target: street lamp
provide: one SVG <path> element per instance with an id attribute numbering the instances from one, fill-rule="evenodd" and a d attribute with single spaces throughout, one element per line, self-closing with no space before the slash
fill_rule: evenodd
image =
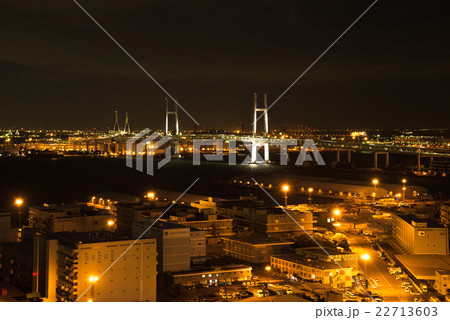
<path id="1" fill-rule="evenodd" d="M 369 261 L 370 259 L 370 255 L 366 253 L 361 255 L 361 259 L 365 261 Z"/>
<path id="2" fill-rule="evenodd" d="M 266 271 L 270 272 L 271 270 L 271 266 L 266 266 L 265 269 Z"/>
<path id="3" fill-rule="evenodd" d="M 89 302 L 93 302 L 94 297 L 95 299 L 94 292 L 94 286 L 95 284 L 98 280 L 99 279 L 98 276 L 93 276 L 92 274 L 89 278 L 89 282 L 92 283 L 91 288 L 91 298 L 87 301 Z"/>
<path id="4" fill-rule="evenodd" d="M 147 198 L 150 198 L 148 199 L 153 200 L 155 197 L 155 193 L 153 192 L 148 192 L 147 194 Z"/>
<path id="5" fill-rule="evenodd" d="M 312 204 L 312 196 L 313 188 L 309 188 L 308 190 L 309 196 L 308 201 L 309 199 L 309 205 L 311 208 Z"/>
<path id="6" fill-rule="evenodd" d="M 377 179 L 373 179 L 372 182 L 373 186 L 374 184 L 374 190 L 375 196 L 376 198 L 377 186 L 378 182 L 379 184 L 379 180 Z"/>
<path id="7" fill-rule="evenodd" d="M 405 199 L 406 188 L 406 184 L 407 180 L 406 179 L 402 179 L 403 186 L 402 191 L 403 189 L 403 201 L 405 201 L 406 197 Z"/>
<path id="8" fill-rule="evenodd" d="M 284 191 L 285 206 L 287 209 L 287 201 L 288 197 L 287 194 L 290 189 L 289 185 L 285 184 L 282 187 L 283 193 Z"/>
<path id="9" fill-rule="evenodd" d="M 366 278 L 366 287 L 368 287 L 367 276 L 367 263 L 370 259 L 370 255 L 366 253 L 365 253 L 360 256 L 360 257 L 363 261 L 364 267 L 364 274 Z"/>
<path id="10" fill-rule="evenodd" d="M 337 208 L 333 211 L 334 216 L 335 214 L 336 220 L 335 219 L 336 223 L 338 220 L 337 220 L 338 218 L 341 214 L 341 210 Z"/>
<path id="11" fill-rule="evenodd" d="M 19 198 L 16 198 L 14 204 L 15 202 L 15 204 L 18 208 L 18 226 L 20 229 L 21 225 L 21 220 L 22 220 L 21 218 L 22 212 L 21 208 L 23 204 L 23 199 Z"/>
<path id="12" fill-rule="evenodd" d="M 110 227 L 111 227 L 116 223 L 114 221 L 110 219 L 110 220 L 107 221 L 107 225 Z"/>

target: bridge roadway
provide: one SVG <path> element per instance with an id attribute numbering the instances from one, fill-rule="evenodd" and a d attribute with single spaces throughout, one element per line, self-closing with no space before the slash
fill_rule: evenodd
<path id="1" fill-rule="evenodd" d="M 417 155 L 421 157 L 429 157 L 450 158 L 450 148 L 422 147 L 407 146 L 392 144 L 377 143 L 357 142 L 350 142 L 323 140 L 313 140 L 320 151 L 346 151 L 385 152 L 399 154 L 406 154 Z M 284 139 L 265 137 L 259 137 L 224 134 L 192 134 L 180 136 L 172 136 L 172 141 L 184 145 L 193 139 L 221 139 L 225 142 L 229 142 L 230 140 L 234 140 L 254 143 L 259 146 L 271 145 L 275 146 L 285 144 L 291 147 L 297 146 L 298 147 L 303 145 L 304 139 Z M 74 145 L 85 146 L 125 144 L 129 136 L 115 134 L 106 136 L 71 141 L 70 144 Z M 57 146 L 59 142 L 51 142 L 52 145 Z M 61 145 L 68 144 L 61 141 Z M 120 150 L 125 149 L 122 145 Z M 30 146 L 34 143 L 29 143 Z"/>

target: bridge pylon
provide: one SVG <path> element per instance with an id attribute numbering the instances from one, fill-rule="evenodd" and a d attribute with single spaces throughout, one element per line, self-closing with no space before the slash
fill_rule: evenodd
<path id="1" fill-rule="evenodd" d="M 267 94 L 268 93 L 264 94 L 264 107 L 260 108 L 258 106 L 257 99 L 257 95 L 258 94 L 254 93 L 254 115 L 253 132 L 253 136 L 256 137 L 257 131 L 257 126 L 258 112 L 264 112 L 264 127 L 263 136 L 267 136 L 269 132 L 268 125 L 268 109 L 267 98 Z"/>
<path id="2" fill-rule="evenodd" d="M 175 101 L 175 108 L 173 111 L 169 111 L 169 103 L 167 98 L 165 99 L 166 105 L 166 115 L 165 134 L 168 135 L 169 133 L 169 115 L 174 115 L 175 117 L 176 135 L 179 135 L 179 128 L 178 109 L 178 104 L 176 100 Z"/>
<path id="3" fill-rule="evenodd" d="M 115 111 L 115 121 L 113 129 L 113 133 L 118 133 L 120 132 L 120 128 L 119 121 L 118 111 Z"/>
<path id="4" fill-rule="evenodd" d="M 131 133 L 131 129 L 129 123 L 128 112 L 126 112 L 125 115 L 125 119 L 124 130 L 123 128 L 124 133 L 129 134 Z"/>

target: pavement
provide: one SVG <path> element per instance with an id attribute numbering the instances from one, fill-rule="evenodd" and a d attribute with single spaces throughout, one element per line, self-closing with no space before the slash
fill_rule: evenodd
<path id="1" fill-rule="evenodd" d="M 389 267 L 386 261 L 377 255 L 377 251 L 373 248 L 371 244 L 366 241 L 364 236 L 360 235 L 355 235 L 347 233 L 347 238 L 350 243 L 350 248 L 353 252 L 357 253 L 359 257 L 363 254 L 369 254 L 370 260 L 366 262 L 360 259 L 360 267 L 362 272 L 367 275 L 367 278 L 379 279 L 378 280 L 377 288 L 373 288 L 369 287 L 367 290 L 378 293 L 386 302 L 413 302 L 415 297 L 420 298 L 420 296 L 413 296 L 412 294 L 405 292 L 404 288 L 401 286 L 402 282 L 401 280 L 397 280 L 395 275 L 391 275 L 388 270 Z"/>

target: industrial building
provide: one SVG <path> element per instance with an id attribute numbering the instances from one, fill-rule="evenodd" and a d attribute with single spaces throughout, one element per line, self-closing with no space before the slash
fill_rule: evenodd
<path id="1" fill-rule="evenodd" d="M 284 240 L 291 239 L 305 232 L 312 234 L 315 222 L 312 211 L 300 210 L 295 207 L 289 207 L 288 212 L 288 216 L 281 207 L 265 207 L 262 201 L 253 196 L 247 197 L 241 197 L 235 200 L 228 200 L 208 198 L 208 201 L 199 201 L 190 205 L 197 207 L 200 210 L 208 210 L 219 213 L 233 220 L 233 230 L 237 232 L 248 231 L 252 231 L 255 235 L 272 237 Z M 300 224 L 305 231 L 298 227 Z"/>
<path id="2" fill-rule="evenodd" d="M 261 236 L 258 237 L 252 236 L 235 237 L 237 236 L 229 238 L 223 238 L 225 254 L 234 258 L 246 261 L 253 264 L 270 263 L 270 256 L 288 253 L 289 249 L 295 243 L 292 241 L 283 241 L 272 238 Z"/>
<path id="3" fill-rule="evenodd" d="M 187 271 L 173 272 L 169 272 L 168 275 L 173 285 L 191 286 L 200 285 L 217 285 L 221 283 L 251 280 L 252 278 L 252 267 L 244 265 L 232 265 L 230 266 L 224 266 L 205 269 L 199 269 Z"/>
<path id="4" fill-rule="evenodd" d="M 106 231 L 115 231 L 116 227 L 115 219 L 113 215 L 103 212 L 99 212 L 85 206 L 74 204 L 66 204 L 60 205 L 44 203 L 42 206 L 29 207 L 29 226 L 36 229 L 37 232 L 43 234 L 59 232 L 83 232 Z"/>
<path id="5" fill-rule="evenodd" d="M 449 295 L 450 293 L 450 270 L 436 270 L 436 273 L 434 287 L 437 292 L 443 295 Z"/>
<path id="6" fill-rule="evenodd" d="M 327 262 L 335 264 L 335 262 L 339 263 L 343 267 L 352 269 L 352 275 L 357 275 L 359 266 L 358 263 L 358 255 L 350 251 L 347 251 L 342 248 L 333 248 L 327 247 L 323 248 L 315 247 L 307 247 L 305 248 L 296 248 L 295 253 L 301 256 L 305 259 L 311 259 L 311 261 L 320 261 Z"/>
<path id="7" fill-rule="evenodd" d="M 220 242 L 223 236 L 224 237 L 232 236 L 233 234 L 232 225 L 233 227 L 233 219 L 227 218 L 223 216 L 215 214 L 207 214 L 198 212 L 194 213 L 190 211 L 178 211 L 167 219 L 168 222 L 185 226 L 190 228 L 206 232 L 206 238 L 207 244 L 216 244 Z"/>
<path id="8" fill-rule="evenodd" d="M 392 227 L 393 241 L 408 253 L 413 254 L 436 254 L 449 255 L 448 229 L 430 219 L 420 219 L 413 215 L 402 215 L 392 214 Z"/>
<path id="9" fill-rule="evenodd" d="M 273 256 L 271 258 L 271 267 L 291 277 L 302 279 L 308 281 L 314 281 L 319 282 L 331 288 L 350 288 L 352 285 L 352 279 L 351 277 L 353 268 L 344 266 L 342 270 L 336 263 L 334 263 L 308 259 L 300 255 L 294 254 L 289 255 Z"/>

